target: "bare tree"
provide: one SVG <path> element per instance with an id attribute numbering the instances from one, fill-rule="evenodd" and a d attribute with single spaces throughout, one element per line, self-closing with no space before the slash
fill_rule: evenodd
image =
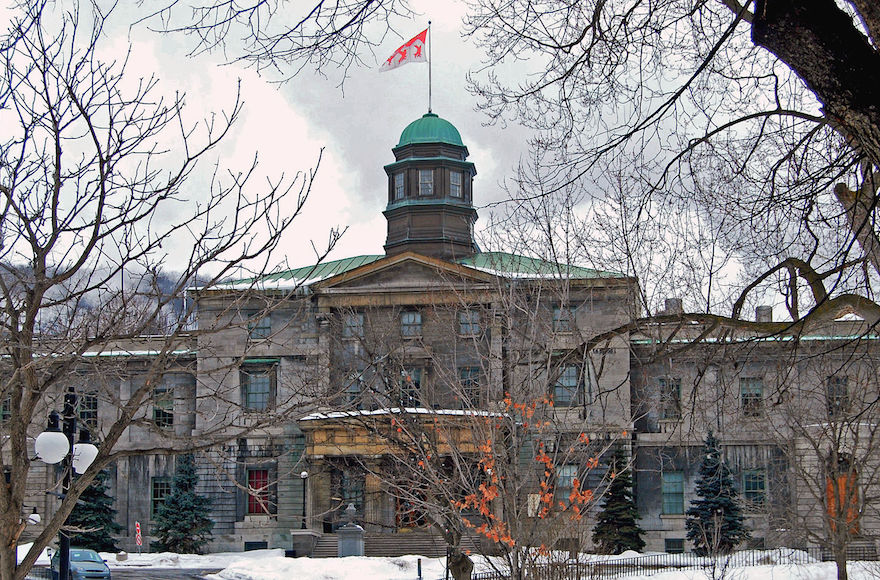
<path id="1" fill-rule="evenodd" d="M 197 443 L 176 430 L 187 426 L 171 423 L 176 391 L 159 389 L 167 377 L 193 377 L 193 345 L 217 331 L 246 327 L 240 317 L 200 328 L 194 322 L 194 300 L 182 298 L 192 283 L 204 294 L 234 273 L 266 271 L 279 240 L 304 205 L 315 174 L 313 169 L 255 187 L 256 158 L 243 170 L 224 173 L 217 169 L 199 184 L 196 167 L 228 133 L 242 109 L 236 98 L 227 112 L 195 123 L 188 120 L 183 96 L 164 97 L 155 76 L 133 80 L 124 60 L 106 63 L 97 56 L 108 15 L 92 4 L 64 5 L 36 0 L 19 3 L 0 44 L 3 66 L 0 108 L 6 129 L 0 149 L 0 192 L 2 196 L 0 267 L 2 345 L 0 398 L 3 402 L 1 458 L 8 482 L 0 488 L 0 579 L 23 579 L 39 554 L 60 529 L 80 495 L 99 471 L 125 456 L 207 447 L 246 431 L 253 426 L 216 425 Z M 55 473 L 33 459 L 32 437 L 44 428 L 48 410 L 59 407 L 65 393 L 80 394 L 79 422 L 99 441 L 99 454 L 87 471 L 75 479 L 60 504 L 42 492 L 56 483 Z M 52 504 L 30 551 L 18 566 L 15 554 L 27 503 Z M 134 446 L 128 443 L 134 430 L 144 435 Z M 98 420 L 96 407 L 98 400 L 106 409 Z M 273 306 L 264 301 L 262 312 Z"/>

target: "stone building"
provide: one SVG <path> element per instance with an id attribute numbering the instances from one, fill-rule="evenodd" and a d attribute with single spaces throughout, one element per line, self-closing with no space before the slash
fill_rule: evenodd
<path id="1" fill-rule="evenodd" d="M 332 537 L 348 504 L 355 504 L 359 521 L 373 537 L 395 533 L 399 550 L 414 542 L 413 529 L 431 530 L 428 518 L 387 468 L 400 454 L 380 433 L 402 417 L 448 431 L 433 447 L 441 457 L 480 457 L 477 418 L 510 416 L 511 404 L 534 405 L 544 424 L 539 429 L 514 420 L 510 429 L 526 436 L 515 462 L 533 466 L 535 454 L 546 453 L 553 460 L 552 496 L 564 500 L 579 481 L 600 493 L 607 478 L 602 453 L 621 446 L 633 460 L 635 492 L 649 550 L 686 551 L 684 513 L 693 495 L 702 441 L 710 428 L 720 437 L 726 458 L 739 481 L 755 546 L 818 544 L 830 504 L 846 502 L 860 541 L 874 542 L 878 526 L 873 487 L 877 471 L 877 335 L 854 314 L 806 329 L 771 322 L 764 308 L 758 325 L 736 325 L 685 315 L 673 300 L 664 316 L 644 321 L 637 306 L 637 280 L 624 275 L 499 252 L 482 252 L 474 238 L 474 166 L 455 126 L 430 112 L 405 127 L 388 166 L 386 253 L 336 260 L 193 292 L 198 304 L 198 328 L 222 327 L 224 331 L 194 335 L 154 392 L 154 404 L 143 425 L 130 427 L 126 448 L 148 450 L 183 439 L 218 443 L 200 455 L 200 491 L 212 499 L 213 551 L 270 547 L 310 553 L 321 538 Z M 112 481 L 120 521 L 127 531 L 120 545 L 134 550 L 134 521 L 142 523 L 148 545 L 151 516 L 169 488 L 175 462 L 163 455 L 148 453 L 118 460 Z M 541 472 L 528 467 L 511 505 L 491 507 L 501 517 L 536 521 L 543 496 Z M 595 501 L 585 518 L 552 536 L 558 544 L 589 549 Z M 112 382 L 121 398 L 150 358 L 149 348 L 128 349 L 126 372 Z"/>

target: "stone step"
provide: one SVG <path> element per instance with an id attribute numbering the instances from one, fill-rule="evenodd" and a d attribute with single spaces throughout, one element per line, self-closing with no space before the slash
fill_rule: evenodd
<path id="1" fill-rule="evenodd" d="M 394 533 L 390 534 L 376 533 L 365 533 L 364 544 L 365 556 L 382 557 L 395 557 L 414 554 L 430 557 L 444 557 L 446 553 L 446 545 L 441 535 L 420 532 Z M 336 557 L 338 553 L 338 534 L 326 534 L 318 539 L 311 556 L 315 558 L 325 558 Z M 473 553 L 479 552 L 479 538 L 475 536 L 466 536 L 462 541 L 462 548 Z"/>

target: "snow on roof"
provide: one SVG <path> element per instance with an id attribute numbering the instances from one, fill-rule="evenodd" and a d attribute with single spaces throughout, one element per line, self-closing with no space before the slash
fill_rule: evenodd
<path id="1" fill-rule="evenodd" d="M 417 408 L 413 407 L 401 408 L 394 407 L 371 410 L 362 410 L 326 412 L 316 412 L 299 419 L 302 421 L 345 418 L 386 415 L 411 414 L 422 415 L 465 416 L 492 417 L 502 417 L 506 414 L 493 412 L 476 410 L 446 409 L 439 409 Z"/>
<path id="2" fill-rule="evenodd" d="M 190 349 L 183 349 L 171 351 L 155 350 L 136 350 L 119 349 L 115 350 L 109 350 L 93 352 L 87 352 L 83 353 L 82 357 L 115 357 L 138 356 L 142 357 L 157 356 L 164 354 L 174 356 L 190 355 L 195 355 L 197 351 Z"/>

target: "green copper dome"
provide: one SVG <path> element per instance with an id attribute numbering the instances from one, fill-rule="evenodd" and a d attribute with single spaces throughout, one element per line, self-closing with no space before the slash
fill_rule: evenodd
<path id="1" fill-rule="evenodd" d="M 444 143 L 464 147 L 458 130 L 449 122 L 435 114 L 429 112 L 411 123 L 403 130 L 397 147 L 413 144 L 432 143 Z"/>

